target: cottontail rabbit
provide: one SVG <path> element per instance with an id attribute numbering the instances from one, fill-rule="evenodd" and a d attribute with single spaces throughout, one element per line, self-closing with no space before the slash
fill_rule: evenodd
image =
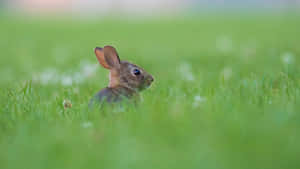
<path id="1" fill-rule="evenodd" d="M 154 80 L 152 76 L 143 69 L 127 61 L 120 60 L 117 52 L 115 48 L 111 46 L 105 46 L 104 48 L 96 47 L 95 50 L 95 54 L 99 62 L 102 66 L 110 71 L 109 76 L 109 82 L 108 86 L 97 93 L 91 101 L 90 104 L 91 105 L 95 103 L 108 102 L 110 103 L 115 102 L 121 102 L 124 98 L 129 99 L 135 97 L 140 97 L 138 92 L 149 87 Z"/>

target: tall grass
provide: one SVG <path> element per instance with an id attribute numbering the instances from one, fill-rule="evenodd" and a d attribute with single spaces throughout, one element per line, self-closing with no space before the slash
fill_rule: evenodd
<path id="1" fill-rule="evenodd" d="M 74 169 L 91 168 L 229 168 L 270 168 L 300 168 L 300 108 L 300 47 L 300 21 L 298 16 L 290 15 L 262 16 L 241 16 L 225 15 L 212 17 L 196 16 L 192 17 L 172 19 L 122 20 L 110 19 L 95 21 L 16 19 L 2 17 L 0 31 L 0 48 L 1 52 L 0 65 L 0 169 L 25 168 L 31 169 L 52 168 Z M 88 102 L 93 95 L 107 84 L 107 71 L 100 67 L 95 67 L 97 61 L 93 53 L 93 47 L 113 44 L 118 50 L 121 59 L 129 60 L 143 67 L 156 78 L 152 87 L 142 93 L 143 101 L 136 105 L 126 105 L 116 108 L 107 108 L 100 110 L 88 110 Z M 71 101 L 72 108 L 64 108 L 63 101 Z"/>

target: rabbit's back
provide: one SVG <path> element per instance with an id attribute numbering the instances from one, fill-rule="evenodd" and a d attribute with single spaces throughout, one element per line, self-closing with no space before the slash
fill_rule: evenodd
<path id="1" fill-rule="evenodd" d="M 114 89 L 110 88 L 106 87 L 108 88 L 105 88 L 100 91 L 95 95 L 91 101 L 94 102 L 100 103 L 104 101 L 109 102 L 117 102 L 118 100 L 118 96 L 116 92 L 115 93 Z"/>
<path id="2" fill-rule="evenodd" d="M 133 96 L 135 92 L 134 92 L 131 90 L 121 87 L 116 88 L 112 88 L 106 87 L 97 93 L 91 100 L 89 105 L 90 105 L 91 108 L 94 104 L 100 104 L 104 102 L 113 103 L 122 101 L 125 98 L 129 98 Z"/>

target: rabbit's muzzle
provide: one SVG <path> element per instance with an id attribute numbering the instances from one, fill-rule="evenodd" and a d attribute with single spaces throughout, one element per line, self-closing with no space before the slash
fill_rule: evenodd
<path id="1" fill-rule="evenodd" d="M 155 79 L 151 76 L 148 76 L 145 81 L 144 87 L 146 88 L 150 87 L 154 80 Z"/>

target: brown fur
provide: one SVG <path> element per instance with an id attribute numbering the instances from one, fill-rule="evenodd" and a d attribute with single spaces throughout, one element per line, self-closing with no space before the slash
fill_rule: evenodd
<path id="1" fill-rule="evenodd" d="M 114 88 L 120 85 L 119 74 L 119 72 L 114 70 L 111 70 L 109 74 L 109 83 L 108 87 L 113 88 Z"/>
<path id="2" fill-rule="evenodd" d="M 115 48 L 111 46 L 106 46 L 103 48 L 98 48 L 100 47 L 95 48 L 95 53 L 97 57 L 99 62 L 102 66 L 110 71 L 109 78 L 109 82 L 108 87 L 101 90 L 95 97 L 99 101 L 105 100 L 108 102 L 116 102 L 121 101 L 124 97 L 128 98 L 132 98 L 134 96 L 139 96 L 138 92 L 150 86 L 153 81 L 153 77 L 144 70 L 136 65 L 131 63 L 127 61 L 121 61 Z M 135 75 L 132 71 L 136 69 L 140 71 L 140 75 Z"/>

